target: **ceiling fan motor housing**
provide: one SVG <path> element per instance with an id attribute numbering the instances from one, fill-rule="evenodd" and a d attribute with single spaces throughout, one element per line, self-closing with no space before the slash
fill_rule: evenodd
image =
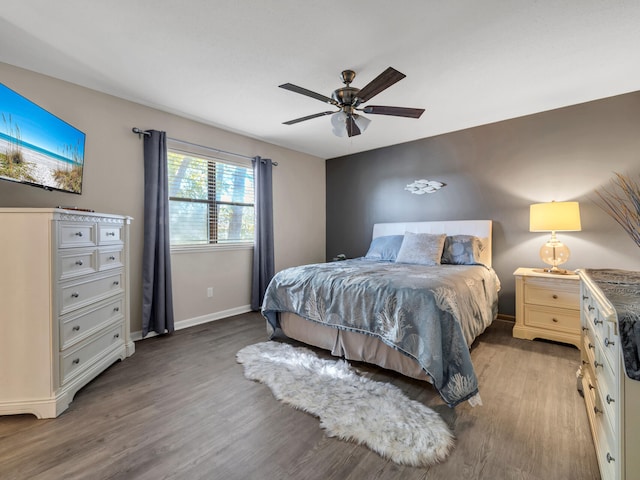
<path id="1" fill-rule="evenodd" d="M 361 89 L 347 86 L 336 90 L 332 94 L 332 99 L 336 101 L 341 108 L 346 107 L 350 107 L 354 108 L 358 106 L 361 102 L 357 95 Z"/>

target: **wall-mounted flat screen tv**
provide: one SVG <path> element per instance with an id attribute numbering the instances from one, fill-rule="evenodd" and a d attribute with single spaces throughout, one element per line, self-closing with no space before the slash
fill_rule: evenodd
<path id="1" fill-rule="evenodd" d="M 85 134 L 71 125 L 0 83 L 0 179 L 18 182 L 51 190 L 58 190 L 77 194 L 81 194 L 84 162 Z"/>

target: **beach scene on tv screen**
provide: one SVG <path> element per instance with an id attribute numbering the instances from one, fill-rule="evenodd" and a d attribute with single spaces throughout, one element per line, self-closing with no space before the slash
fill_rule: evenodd
<path id="1" fill-rule="evenodd" d="M 0 83 L 0 178 L 81 194 L 84 159 L 85 134 L 4 85 Z"/>

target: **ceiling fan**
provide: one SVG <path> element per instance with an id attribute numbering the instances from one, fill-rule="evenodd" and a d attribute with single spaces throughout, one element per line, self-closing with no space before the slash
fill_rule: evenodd
<path id="1" fill-rule="evenodd" d="M 329 97 L 289 83 L 279 85 L 280 88 L 311 97 L 339 108 L 339 111 L 326 111 L 284 122 L 286 126 L 322 116 L 332 115 L 331 121 L 334 128 L 333 133 L 339 136 L 349 135 L 349 137 L 360 135 L 368 126 L 370 120 L 357 112 L 413 118 L 419 118 L 425 109 L 388 106 L 378 106 L 370 105 L 363 108 L 357 108 L 379 93 L 406 77 L 406 75 L 390 67 L 361 89 L 350 86 L 357 74 L 351 70 L 344 70 L 341 74 L 343 82 L 346 86 L 335 90 Z"/>

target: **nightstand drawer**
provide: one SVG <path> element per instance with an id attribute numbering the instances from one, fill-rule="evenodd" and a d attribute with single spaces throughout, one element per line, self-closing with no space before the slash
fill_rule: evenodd
<path id="1" fill-rule="evenodd" d="M 536 269 L 528 268 L 519 268 L 514 273 L 516 280 L 516 323 L 513 329 L 514 338 L 531 339 L 540 338 L 559 342 L 568 343 L 580 348 L 581 339 L 580 332 L 580 297 L 579 284 L 577 275 L 559 275 L 542 272 Z"/>
<path id="2" fill-rule="evenodd" d="M 537 282 L 536 279 L 528 279 L 524 287 L 524 302 L 527 304 L 543 305 L 551 307 L 579 310 L 579 287 L 577 283 L 573 286 L 564 284 L 560 285 L 546 279 L 542 282 Z"/>
<path id="3" fill-rule="evenodd" d="M 568 310 L 535 305 L 525 305 L 525 325 L 529 326 L 568 332 L 568 333 L 574 333 L 580 330 L 580 317 L 578 311 Z"/>

